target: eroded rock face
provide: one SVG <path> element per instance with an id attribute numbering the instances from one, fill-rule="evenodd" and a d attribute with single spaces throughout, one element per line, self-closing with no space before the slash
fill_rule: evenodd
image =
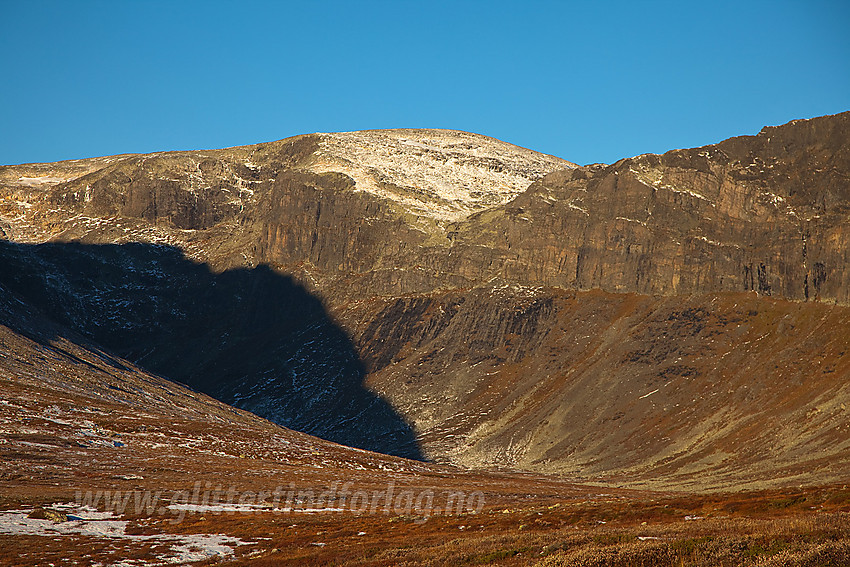
<path id="1" fill-rule="evenodd" d="M 817 299 L 847 303 L 850 298 L 847 264 L 850 154 L 850 113 L 766 128 L 756 136 L 735 138 L 713 146 L 626 159 L 609 166 L 593 166 L 551 174 L 506 206 L 479 215 L 460 227 L 457 240 L 465 245 L 497 248 L 500 275 L 513 281 L 571 288 L 672 295 L 729 291 L 754 291 L 761 295 L 797 300 Z"/>
<path id="2" fill-rule="evenodd" d="M 327 384 L 329 369 L 361 364 L 368 388 L 390 403 L 415 433 L 426 457 L 471 466 L 505 466 L 578 475 L 611 475 L 712 483 L 784 482 L 809 469 L 828 481 L 848 471 L 821 463 L 850 462 L 842 433 L 849 425 L 846 379 L 850 374 L 845 335 L 850 298 L 848 230 L 850 210 L 850 112 L 773 127 L 711 146 L 582 167 L 477 135 L 441 130 L 397 130 L 312 135 L 224 150 L 136 155 L 0 168 L 0 227 L 5 239 L 18 242 L 143 243 L 172 246 L 216 274 L 265 267 L 291 278 L 324 309 L 321 319 L 350 338 L 355 360 L 345 361 L 328 348 L 329 365 L 304 365 L 289 356 L 284 369 L 262 348 L 245 348 L 250 342 L 206 312 L 195 321 L 211 351 L 196 350 L 188 360 L 220 370 L 212 381 L 165 364 L 156 370 L 212 392 L 215 387 L 236 399 L 249 390 L 253 409 L 272 417 L 276 408 L 290 408 L 281 421 L 324 436 L 352 431 L 367 436 L 372 420 L 367 410 L 343 425 L 333 404 L 319 404 L 311 415 L 299 415 L 292 392 L 267 378 L 296 368 L 300 383 Z M 137 351 L 120 346 L 116 336 L 81 322 L 77 329 L 137 363 L 149 349 L 160 362 L 179 358 L 145 334 L 121 340 L 139 343 Z M 100 314 L 106 320 L 144 320 L 143 301 L 124 303 L 117 290 L 114 310 Z M 291 340 L 317 345 L 334 342 L 305 318 Z M 166 287 L 138 283 L 154 303 L 168 304 Z M 73 325 L 73 305 L 51 305 L 52 316 Z M 29 299 L 43 309 L 45 293 L 34 278 Z M 223 352 L 240 354 L 226 364 L 219 364 Z M 745 447 L 754 438 L 770 453 Z M 44 286 L 57 285 L 44 268 Z M 380 434 L 392 444 L 393 431 Z"/>
<path id="3" fill-rule="evenodd" d="M 78 239 L 92 241 L 152 240 L 178 245 L 213 265 L 273 263 L 286 270 L 310 272 L 312 282 L 332 303 L 340 298 L 419 292 L 476 285 L 497 277 L 525 285 L 672 295 L 744 290 L 785 299 L 848 302 L 850 289 L 846 269 L 847 229 L 850 114 L 842 114 L 765 129 L 756 136 L 734 138 L 713 146 L 630 158 L 613 164 L 582 167 L 476 135 L 449 131 L 399 130 L 309 136 L 236 149 L 105 158 L 86 166 L 46 165 L 7 167 L 0 174 L 4 184 L 3 223 L 14 240 Z M 204 242 L 193 248 L 194 240 L 218 240 L 214 251 Z M 93 170 L 67 181 L 81 169 Z"/>

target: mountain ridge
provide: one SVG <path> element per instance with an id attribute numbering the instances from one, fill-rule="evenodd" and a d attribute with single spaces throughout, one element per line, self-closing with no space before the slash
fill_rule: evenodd
<path id="1" fill-rule="evenodd" d="M 848 426 L 848 359 L 844 336 L 822 330 L 844 328 L 850 296 L 847 219 L 850 214 L 850 112 L 778 126 L 704 147 L 626 158 L 609 165 L 577 166 L 537 154 L 495 155 L 516 146 L 452 134 L 447 141 L 427 143 L 427 135 L 409 144 L 413 131 L 304 135 L 275 142 L 218 150 L 134 155 L 94 164 L 0 167 L 0 229 L 15 242 L 144 243 L 173 246 L 214 273 L 262 266 L 291 278 L 323 303 L 329 317 L 348 336 L 364 369 L 365 386 L 387 401 L 413 429 L 428 459 L 471 467 L 497 466 L 668 487 L 775 486 L 808 477 L 825 483 L 843 477 L 848 449 L 841 436 Z M 453 201 L 440 198 L 440 191 L 416 191 L 416 182 L 439 170 L 439 179 L 450 180 L 452 153 L 466 152 L 473 181 L 506 172 L 523 183 L 474 196 L 468 184 L 458 188 Z M 51 291 L 50 268 L 23 287 Z M 120 279 L 105 286 L 116 302 L 122 300 Z M 330 159 L 321 148 L 330 139 L 343 145 Z M 69 171 L 83 175 L 55 183 L 34 184 L 34 178 L 67 179 Z M 100 317 L 134 318 L 138 313 L 103 311 Z M 746 447 L 746 438 L 773 449 L 767 453 Z M 168 301 L 167 291 L 147 288 L 155 300 Z M 189 377 L 200 390 L 213 387 L 200 376 Z M 214 339 L 234 349 L 236 339 L 223 335 Z M 335 419 L 331 413 L 314 416 L 317 422 Z M 318 370 L 304 377 L 322 383 Z M 262 383 L 257 373 L 247 383 Z"/>

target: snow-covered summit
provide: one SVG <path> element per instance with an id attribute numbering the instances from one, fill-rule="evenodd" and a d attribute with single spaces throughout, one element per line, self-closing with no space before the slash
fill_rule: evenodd
<path id="1" fill-rule="evenodd" d="M 394 129 L 322 134 L 320 146 L 309 169 L 317 173 L 340 172 L 352 177 L 356 183 L 356 189 L 398 202 L 413 214 L 448 221 L 458 221 L 482 209 L 506 203 L 543 175 L 559 169 L 577 167 L 571 162 L 477 134 L 451 130 L 423 129 Z"/>

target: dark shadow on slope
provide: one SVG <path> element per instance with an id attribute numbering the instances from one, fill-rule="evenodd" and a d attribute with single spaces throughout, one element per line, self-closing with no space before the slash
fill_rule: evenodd
<path id="1" fill-rule="evenodd" d="M 88 245 L 75 243 L 28 245 L 0 241 L 0 284 L 56 321 L 144 368 L 197 389 L 224 402 L 252 412 L 287 427 L 346 445 L 424 461 L 412 429 L 385 401 L 364 387 L 364 368 L 347 334 L 331 320 L 320 301 L 291 279 L 264 266 L 213 273 L 205 265 L 190 261 L 176 248 L 152 244 Z M 27 334 L 15 321 L 1 321 L 14 330 Z M 31 338 L 44 342 L 45 336 Z"/>

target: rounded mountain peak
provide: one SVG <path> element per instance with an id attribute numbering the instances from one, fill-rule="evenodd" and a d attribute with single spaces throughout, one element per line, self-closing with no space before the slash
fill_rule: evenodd
<path id="1" fill-rule="evenodd" d="M 478 211 L 509 202 L 536 180 L 553 171 L 577 166 L 571 162 L 482 135 L 454 130 L 428 129 L 389 129 L 320 134 L 319 146 L 308 168 L 315 173 L 338 172 L 350 176 L 356 182 L 356 188 L 399 203 L 412 214 L 448 221 L 458 221 Z"/>

